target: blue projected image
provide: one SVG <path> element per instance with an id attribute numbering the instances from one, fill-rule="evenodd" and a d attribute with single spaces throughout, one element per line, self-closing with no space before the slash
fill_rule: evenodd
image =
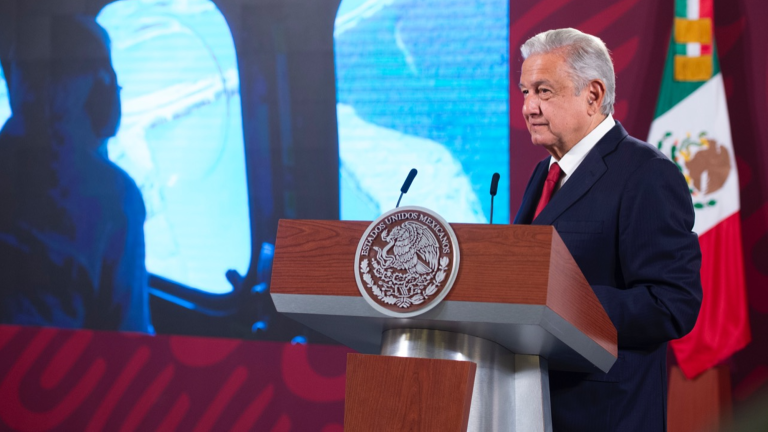
<path id="1" fill-rule="evenodd" d="M 214 3 L 208 0 L 158 1 L 116 1 L 103 9 L 96 20 L 110 34 L 113 64 L 122 90 L 122 118 L 119 133 L 108 144 L 109 157 L 132 177 L 141 190 L 147 211 L 145 227 L 146 265 L 149 272 L 191 287 L 217 294 L 230 292 L 232 287 L 225 277 L 226 270 L 233 269 L 245 275 L 251 257 L 250 228 L 238 71 L 234 45 L 229 27 Z"/>
<path id="2" fill-rule="evenodd" d="M 486 222 L 489 218 L 489 187 L 492 174 L 499 171 L 501 178 L 493 219 L 509 223 L 508 64 L 508 0 L 343 0 L 337 14 L 334 33 L 337 88 L 337 111 L 339 134 L 341 215 L 343 219 L 372 220 L 395 205 L 401 183 L 410 169 L 414 167 L 420 171 L 403 204 L 430 207 L 451 222 Z"/>
<path id="3" fill-rule="evenodd" d="M 0 130 L 10 116 L 11 112 L 9 102 L 8 87 L 4 75 L 2 68 L 0 68 Z"/>
<path id="4" fill-rule="evenodd" d="M 334 31 L 340 171 L 341 218 L 371 220 L 395 205 L 402 180 L 413 166 L 420 172 L 402 204 L 427 206 L 453 222 L 487 222 L 489 215 L 488 185 L 494 171 L 502 175 L 493 219 L 509 222 L 508 69 L 508 2 L 504 0 L 343 0 L 338 10 Z M 224 274 L 229 268 L 245 274 L 252 253 L 237 60 L 231 33 L 217 6 L 209 0 L 144 0 L 113 2 L 102 10 L 97 19 L 110 35 L 113 62 L 122 91 L 122 119 L 119 133 L 108 145 L 109 157 L 134 179 L 142 193 L 147 211 L 145 233 L 147 269 L 152 273 L 207 292 L 224 294 L 232 289 Z M 0 123 L 10 116 L 6 86 L 0 86 Z"/>

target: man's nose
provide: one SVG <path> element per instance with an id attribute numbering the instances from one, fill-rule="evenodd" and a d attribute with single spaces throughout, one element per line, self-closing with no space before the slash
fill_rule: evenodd
<path id="1" fill-rule="evenodd" d="M 523 116 L 535 115 L 540 113 L 540 108 L 539 99 L 534 95 L 529 95 L 524 98 L 523 109 Z"/>

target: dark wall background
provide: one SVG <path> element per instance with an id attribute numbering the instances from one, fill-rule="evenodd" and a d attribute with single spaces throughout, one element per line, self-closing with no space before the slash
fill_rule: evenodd
<path id="1" fill-rule="evenodd" d="M 768 50 L 765 45 L 768 40 L 768 28 L 763 24 L 768 16 L 768 4 L 762 1 L 750 0 L 739 0 L 730 2 L 715 2 L 716 38 L 720 48 L 720 56 L 730 116 L 733 139 L 739 169 L 741 202 L 742 234 L 752 336 L 752 343 L 733 357 L 731 362 L 734 381 L 734 395 L 737 401 L 743 401 L 759 391 L 764 391 L 768 382 L 768 121 Z"/>

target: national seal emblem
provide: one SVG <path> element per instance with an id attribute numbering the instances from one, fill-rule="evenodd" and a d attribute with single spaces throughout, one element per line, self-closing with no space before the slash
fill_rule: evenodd
<path id="1" fill-rule="evenodd" d="M 457 275 L 459 263 L 459 252 L 457 239 L 449 224 L 435 213 L 422 207 L 410 206 L 389 211 L 370 224 L 359 242 L 355 258 L 355 276 L 359 290 L 368 303 L 377 310 L 389 316 L 408 317 L 419 315 L 435 307 L 449 292 Z"/>

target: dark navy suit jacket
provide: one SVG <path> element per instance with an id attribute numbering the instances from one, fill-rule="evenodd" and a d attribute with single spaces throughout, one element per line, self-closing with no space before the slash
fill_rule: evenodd
<path id="1" fill-rule="evenodd" d="M 554 431 L 666 431 L 666 347 L 669 340 L 682 337 L 692 329 L 696 321 L 702 298 L 699 270 L 701 259 L 697 235 L 692 232 L 694 212 L 687 183 L 676 165 L 650 145 L 629 136 L 619 122 L 600 140 L 536 219 L 532 220 L 548 170 L 549 157 L 538 164 L 527 186 L 521 207 L 515 219 L 516 224 L 554 225 L 617 329 L 619 350 L 617 361 L 607 374 L 585 374 L 550 371 L 551 402 Z"/>

